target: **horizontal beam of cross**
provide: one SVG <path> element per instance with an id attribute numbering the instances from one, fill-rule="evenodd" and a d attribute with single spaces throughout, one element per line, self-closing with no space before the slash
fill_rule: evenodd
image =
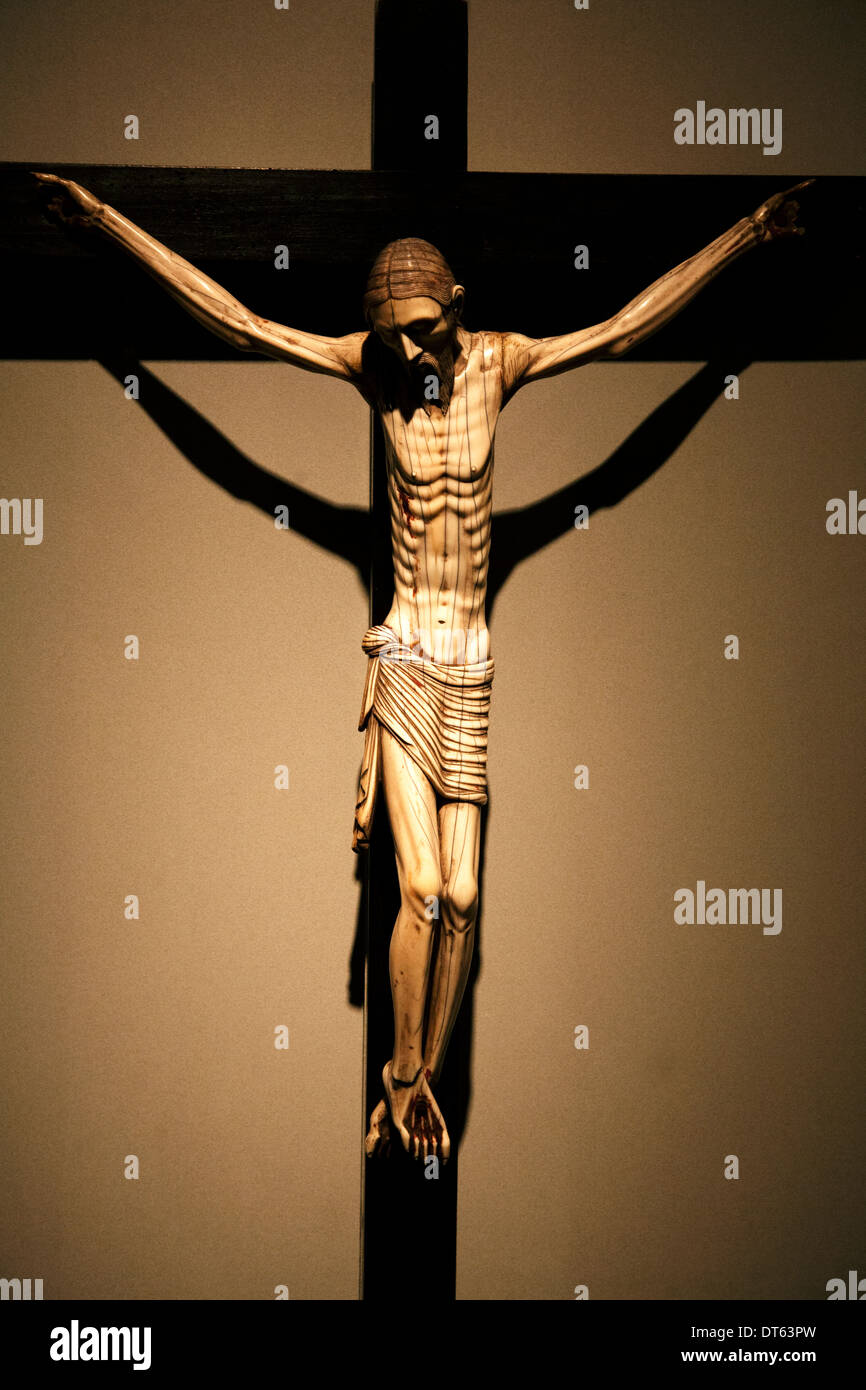
<path id="1" fill-rule="evenodd" d="M 420 235 L 440 246 L 467 289 L 465 320 L 469 328 L 515 329 L 538 337 L 569 331 L 608 317 L 644 287 L 794 180 L 760 175 L 717 177 L 211 169 L 56 164 L 48 170 L 76 180 L 219 281 L 256 313 L 311 331 L 337 335 L 361 328 L 360 299 L 367 268 L 380 247 L 397 236 Z M 629 360 L 703 360 L 722 349 L 745 351 L 754 359 L 808 360 L 864 357 L 864 266 L 859 243 L 866 179 L 820 178 L 803 197 L 804 237 L 755 249 L 729 268 L 665 330 L 647 341 Z M 122 254 L 105 242 L 74 238 L 47 222 L 27 164 L 0 164 L 0 254 L 22 293 L 0 328 L 0 357 L 85 358 L 99 355 L 109 343 L 123 343 L 145 358 L 219 360 L 237 355 L 194 322 Z M 587 246 L 589 269 L 575 269 L 575 247 Z M 274 267 L 278 245 L 289 250 L 289 269 Z"/>

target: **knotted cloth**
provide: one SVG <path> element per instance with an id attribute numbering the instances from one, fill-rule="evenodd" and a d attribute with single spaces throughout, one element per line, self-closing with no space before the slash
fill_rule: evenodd
<path id="1" fill-rule="evenodd" d="M 368 849 L 381 773 L 381 728 L 387 729 L 402 745 L 444 800 L 487 804 L 486 770 L 488 725 L 494 660 L 454 665 L 418 656 L 413 648 L 403 644 L 398 634 L 383 624 L 368 629 L 361 644 L 369 659 L 359 729 L 366 730 L 355 817 L 352 849 L 357 853 Z"/>

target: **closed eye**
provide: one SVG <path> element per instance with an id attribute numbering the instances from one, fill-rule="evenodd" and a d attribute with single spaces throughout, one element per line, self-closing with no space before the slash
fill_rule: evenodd
<path id="1" fill-rule="evenodd" d="M 411 338 L 428 335 L 435 327 L 435 321 L 429 320 L 410 324 L 401 331 Z M 384 342 L 397 337 L 401 330 L 392 326 L 386 327 L 377 327 L 375 331 Z"/>

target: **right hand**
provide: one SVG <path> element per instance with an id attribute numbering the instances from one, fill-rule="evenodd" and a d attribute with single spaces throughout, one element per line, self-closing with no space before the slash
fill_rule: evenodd
<path id="1" fill-rule="evenodd" d="M 46 196 L 44 206 L 45 213 L 52 221 L 56 221 L 65 226 L 78 227 L 90 227 L 94 225 L 95 214 L 102 208 L 102 203 L 84 188 L 76 183 L 51 174 L 38 173 L 34 171 L 33 176 L 39 183 Z"/>
<path id="2" fill-rule="evenodd" d="M 759 207 L 753 215 L 752 220 L 762 231 L 762 240 L 766 241 L 804 235 L 804 229 L 796 225 L 796 218 L 800 209 L 800 203 L 792 196 L 814 183 L 814 178 L 809 178 L 781 193 L 774 195 Z"/>

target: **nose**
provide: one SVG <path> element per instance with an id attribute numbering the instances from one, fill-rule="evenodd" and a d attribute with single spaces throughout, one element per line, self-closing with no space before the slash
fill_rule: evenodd
<path id="1" fill-rule="evenodd" d="M 405 334 L 400 334 L 400 345 L 402 354 L 405 360 L 410 364 L 415 360 L 422 355 L 422 349 L 416 344 Z"/>

